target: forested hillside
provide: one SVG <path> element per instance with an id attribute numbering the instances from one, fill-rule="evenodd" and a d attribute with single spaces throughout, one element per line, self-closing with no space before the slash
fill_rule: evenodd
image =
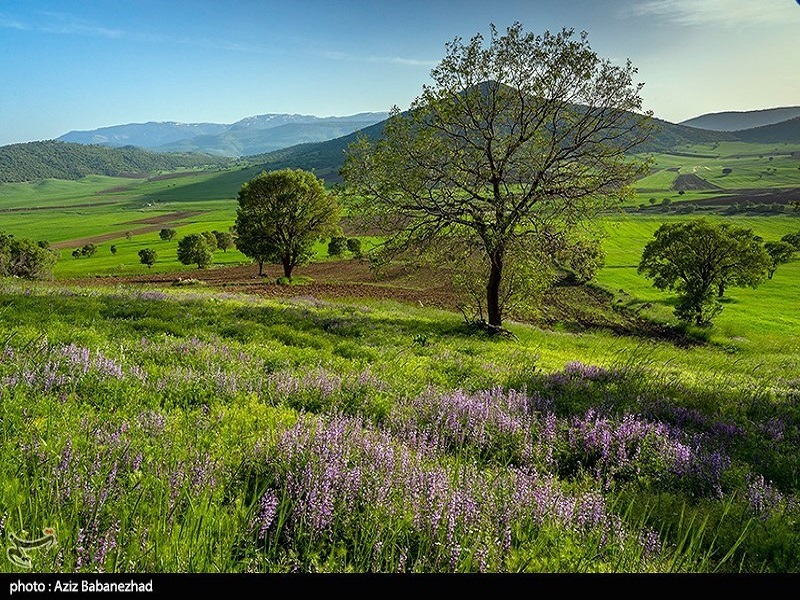
<path id="1" fill-rule="evenodd" d="M 211 155 L 194 153 L 154 153 L 131 147 L 113 148 L 49 140 L 0 146 L 0 182 L 19 182 L 50 178 L 75 180 L 90 174 L 117 176 L 150 174 L 157 171 L 208 166 L 224 166 L 230 164 L 230 159 Z"/>

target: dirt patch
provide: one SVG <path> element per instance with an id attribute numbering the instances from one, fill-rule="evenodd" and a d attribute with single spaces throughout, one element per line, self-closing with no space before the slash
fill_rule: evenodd
<path id="1" fill-rule="evenodd" d="M 190 171 L 186 172 L 182 172 L 172 173 L 155 176 L 148 178 L 148 181 L 159 181 L 172 179 L 190 176 L 194 176 L 200 174 L 197 172 Z"/>
<path id="2" fill-rule="evenodd" d="M 124 192 L 131 190 L 131 186 L 116 186 L 113 187 L 97 191 L 96 194 L 99 195 L 115 193 Z"/>
<path id="3" fill-rule="evenodd" d="M 692 201 L 693 204 L 715 206 L 728 206 L 750 202 L 754 204 L 779 204 L 788 205 L 800 201 L 800 189 L 796 188 L 788 188 L 784 189 L 757 189 L 741 190 L 727 194 L 723 196 L 714 197 L 696 201 Z"/>
<path id="4" fill-rule="evenodd" d="M 175 226 L 183 224 L 183 220 L 203 213 L 203 211 L 180 211 L 121 223 L 117 225 L 128 225 L 147 224 L 147 226 L 132 228 L 128 230 L 132 236 L 157 231 L 166 226 Z M 125 237 L 125 233 L 116 232 L 63 241 L 50 244 L 54 248 L 78 248 L 90 243 L 97 244 Z"/>
<path id="5" fill-rule="evenodd" d="M 713 190 L 722 189 L 717 186 L 694 174 L 682 174 L 677 176 L 671 188 L 677 191 L 708 190 Z"/>
<path id="6" fill-rule="evenodd" d="M 451 286 L 447 274 L 426 268 L 415 269 L 393 268 L 376 281 L 366 262 L 356 259 L 315 263 L 298 269 L 295 275 L 312 278 L 312 282 L 295 286 L 278 285 L 275 280 L 282 275 L 282 269 L 274 265 L 265 265 L 263 278 L 259 276 L 257 265 L 184 270 L 179 272 L 146 274 L 122 277 L 113 276 L 71 281 L 91 284 L 129 284 L 169 286 L 181 279 L 198 279 L 213 288 L 272 298 L 313 298 L 353 301 L 361 299 L 389 300 L 452 311 L 457 311 L 459 300 Z M 581 284 L 566 277 L 545 294 L 538 315 L 507 315 L 510 320 L 529 323 L 547 329 L 560 326 L 573 331 L 606 330 L 618 335 L 660 340 L 684 347 L 694 345 L 697 341 L 670 327 L 650 321 L 616 303 L 612 294 L 598 288 Z"/>
<path id="7" fill-rule="evenodd" d="M 174 212 L 121 223 L 122 225 L 135 224 L 159 224 L 174 223 L 198 215 L 203 214 L 203 211 L 181 211 L 177 212 Z"/>

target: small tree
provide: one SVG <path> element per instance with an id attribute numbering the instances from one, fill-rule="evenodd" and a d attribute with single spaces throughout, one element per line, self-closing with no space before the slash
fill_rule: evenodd
<path id="1" fill-rule="evenodd" d="M 82 256 L 89 257 L 93 256 L 97 250 L 97 246 L 92 243 L 87 243 L 81 248 L 81 252 Z"/>
<path id="2" fill-rule="evenodd" d="M 147 248 L 139 250 L 138 255 L 140 259 L 141 264 L 145 264 L 150 269 L 154 263 L 155 264 L 157 258 L 157 254 L 155 250 L 150 248 Z"/>
<path id="3" fill-rule="evenodd" d="M 129 241 L 132 239 L 133 234 L 131 231 L 127 231 L 125 234 L 126 239 Z"/>
<path id="4" fill-rule="evenodd" d="M 347 238 L 339 236 L 335 236 L 330 239 L 328 244 L 327 251 L 329 256 L 333 257 L 337 257 L 342 255 L 346 247 L 347 242 Z"/>
<path id="5" fill-rule="evenodd" d="M 171 241 L 176 237 L 177 233 L 176 229 L 168 228 L 162 228 L 159 233 L 160 239 L 164 241 Z"/>
<path id="6" fill-rule="evenodd" d="M 216 230 L 212 231 L 216 238 L 217 248 L 223 250 L 223 252 L 227 252 L 227 249 L 234 247 L 235 241 L 232 233 L 228 232 L 223 232 Z"/>
<path id="7" fill-rule="evenodd" d="M 212 252 L 216 251 L 218 249 L 217 238 L 213 232 L 209 231 L 205 231 L 200 234 L 206 239 L 207 243 Z"/>
<path id="8" fill-rule="evenodd" d="M 30 279 L 43 279 L 52 277 L 52 269 L 60 256 L 58 250 L 43 247 L 29 238 L 16 238 L 12 235 L 0 231 L 0 276 L 9 276 Z"/>
<path id="9" fill-rule="evenodd" d="M 774 273 L 779 265 L 787 263 L 792 259 L 794 252 L 798 250 L 790 243 L 783 241 L 776 242 L 766 242 L 763 246 L 770 258 L 768 270 L 768 278 L 772 279 Z"/>
<path id="10" fill-rule="evenodd" d="M 352 253 L 354 257 L 358 258 L 362 258 L 362 246 L 360 238 L 349 238 L 346 243 L 348 251 Z"/>
<path id="11" fill-rule="evenodd" d="M 111 255 L 116 255 L 117 251 L 117 249 L 116 245 L 111 245 L 110 248 L 110 252 L 113 254 Z"/>
<path id="12" fill-rule="evenodd" d="M 315 242 L 337 234 L 340 209 L 337 197 L 326 190 L 323 181 L 310 172 L 299 169 L 285 169 L 268 173 L 264 172 L 244 184 L 238 195 L 237 219 L 235 225 L 237 234 L 236 245 L 241 252 L 259 263 L 259 275 L 263 275 L 263 263 L 268 262 L 282 263 L 285 278 L 290 278 L 294 268 L 310 260 Z"/>
<path id="13" fill-rule="evenodd" d="M 751 230 L 735 227 L 727 223 L 716 224 L 702 219 L 661 225 L 650 242 L 645 246 L 637 272 L 653 280 L 653 285 L 659 289 L 676 291 L 679 298 L 674 312 L 681 321 L 694 323 L 698 325 L 709 325 L 714 317 L 722 308 L 718 298 L 723 293 L 726 286 L 755 287 L 762 281 L 769 265 L 769 257 L 761 245 L 760 240 Z"/>
<path id="14" fill-rule="evenodd" d="M 185 265 L 196 264 L 198 269 L 205 268 L 212 264 L 213 260 L 213 252 L 208 244 L 207 238 L 203 234 L 195 233 L 186 236 L 179 241 L 177 251 L 177 255 L 180 262 Z"/>

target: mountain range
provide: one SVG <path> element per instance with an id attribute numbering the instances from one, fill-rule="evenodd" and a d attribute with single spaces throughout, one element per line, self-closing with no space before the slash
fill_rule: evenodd
<path id="1" fill-rule="evenodd" d="M 174 122 L 119 125 L 85 132 L 70 132 L 57 140 L 0 146 L 0 182 L 18 182 L 45 178 L 76 179 L 89 173 L 111 175 L 204 166 L 222 167 L 237 162 L 268 170 L 284 168 L 300 168 L 312 171 L 330 183 L 338 182 L 347 147 L 360 133 L 374 140 L 381 136 L 388 113 L 362 113 L 346 117 L 315 117 L 302 115 L 268 114 L 250 117 L 229 125 L 206 123 L 183 124 Z M 648 142 L 638 148 L 638 152 L 671 152 L 681 145 L 730 141 L 765 143 L 800 143 L 800 113 L 800 106 L 759 111 L 712 113 L 677 124 L 655 118 L 657 131 Z M 686 125 L 692 123 L 704 122 L 717 129 Z M 736 129 L 721 130 L 722 125 Z"/>
<path id="2" fill-rule="evenodd" d="M 85 131 L 71 131 L 59 137 L 58 141 L 114 147 L 132 146 L 162 152 L 196 152 L 231 157 L 238 157 L 267 152 L 297 144 L 319 142 L 343 136 L 386 119 L 388 112 L 366 112 L 342 117 L 323 117 L 295 114 L 264 114 L 245 118 L 230 124 L 202 123 L 153 122 L 118 125 Z"/>

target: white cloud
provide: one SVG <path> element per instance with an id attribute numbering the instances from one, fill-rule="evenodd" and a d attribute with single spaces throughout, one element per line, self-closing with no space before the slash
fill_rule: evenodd
<path id="1" fill-rule="evenodd" d="M 30 28 L 20 21 L 11 16 L 0 13 L 0 28 L 4 28 L 22 30 L 27 30 Z"/>
<path id="2" fill-rule="evenodd" d="M 393 64 L 397 64 L 411 66 L 419 66 L 432 67 L 436 65 L 437 61 L 424 60 L 401 57 L 379 56 L 358 56 L 335 51 L 328 51 L 320 53 L 322 57 L 327 59 L 341 61 Z"/>
<path id="3" fill-rule="evenodd" d="M 788 19 L 793 20 L 792 16 L 800 18 L 800 6 L 793 0 L 647 0 L 642 2 L 636 2 L 629 10 L 634 16 L 646 16 L 661 17 L 679 24 L 697 26 L 715 24 L 729 27 L 756 24 L 775 24 L 784 22 Z"/>

